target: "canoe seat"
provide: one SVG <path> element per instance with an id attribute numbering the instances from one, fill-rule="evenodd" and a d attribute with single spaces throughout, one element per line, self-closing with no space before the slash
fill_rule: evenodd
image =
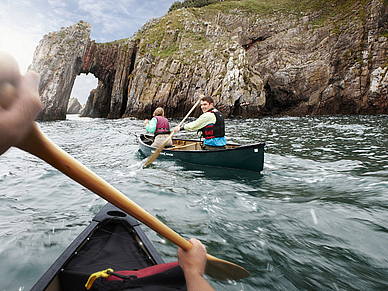
<path id="1" fill-rule="evenodd" d="M 170 149 L 174 150 L 201 150 L 200 144 L 198 143 L 189 143 L 185 145 L 176 145 Z"/>

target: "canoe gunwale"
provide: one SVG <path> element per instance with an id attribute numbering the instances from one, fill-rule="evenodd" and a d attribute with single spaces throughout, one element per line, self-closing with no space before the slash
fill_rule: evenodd
<path id="1" fill-rule="evenodd" d="M 248 144 L 244 145 L 233 143 L 228 143 L 226 144 L 234 147 L 232 148 L 227 148 L 211 150 L 212 151 L 204 150 L 185 150 L 175 149 L 172 147 L 166 147 L 162 150 L 168 152 L 168 151 L 177 152 L 175 151 L 192 153 L 199 152 L 202 154 L 207 153 L 222 152 L 234 150 L 239 149 L 245 149 L 265 146 L 265 142 L 261 142 L 261 143 Z M 143 142 L 142 138 L 140 137 L 147 135 L 141 134 L 141 135 L 137 137 L 140 144 L 151 149 L 156 149 L 156 147 L 153 147 Z M 180 140 L 188 142 L 192 142 L 194 143 L 201 142 L 200 140 L 188 139 L 179 139 L 173 138 L 173 140 Z"/>

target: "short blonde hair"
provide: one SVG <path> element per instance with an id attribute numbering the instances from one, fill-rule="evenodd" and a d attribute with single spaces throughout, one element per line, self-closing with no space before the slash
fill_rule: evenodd
<path id="1" fill-rule="evenodd" d="M 158 107 L 158 109 L 157 107 L 153 113 L 153 116 L 163 116 L 164 118 L 164 109 L 162 107 Z"/>

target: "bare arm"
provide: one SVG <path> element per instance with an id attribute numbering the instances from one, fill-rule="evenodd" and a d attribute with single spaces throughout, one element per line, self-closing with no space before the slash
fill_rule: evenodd
<path id="1" fill-rule="evenodd" d="M 184 272 L 188 291 L 214 291 L 213 287 L 202 277 L 204 273 L 206 264 L 206 248 L 198 239 L 193 238 L 188 241 L 193 244 L 192 250 L 186 251 L 180 248 L 178 250 L 178 261 L 180 265 Z"/>
<path id="2" fill-rule="evenodd" d="M 12 146 L 18 145 L 24 138 L 29 131 L 37 115 L 42 108 L 38 93 L 39 77 L 36 73 L 30 72 L 23 76 L 21 75 L 15 59 L 10 54 L 0 52 L 0 156 Z"/>

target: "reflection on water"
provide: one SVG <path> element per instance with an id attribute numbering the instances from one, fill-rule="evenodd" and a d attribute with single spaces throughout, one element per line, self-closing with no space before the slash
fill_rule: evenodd
<path id="1" fill-rule="evenodd" d="M 136 135 L 144 131 L 143 121 L 130 118 L 117 120 L 94 119 L 69 116 L 66 121 L 38 123 L 42 130 L 57 144 L 85 165 L 184 237 L 197 237 L 203 241 L 211 254 L 242 266 L 252 273 L 249 278 L 234 282 L 221 282 L 208 279 L 217 290 L 386 290 L 388 286 L 388 211 L 388 159 L 386 150 L 388 143 L 388 116 L 358 116 L 292 117 L 226 120 L 227 141 L 245 144 L 266 141 L 265 165 L 263 173 L 213 167 L 203 167 L 180 162 L 158 160 L 148 168 L 142 169 L 144 159 L 138 152 Z M 0 284 L 0 290 L 28 290 L 99 210 L 105 204 L 103 200 L 38 159 L 15 149 L 0 157 L 0 261 L 5 272 Z M 142 227 L 166 262 L 176 261 L 176 247 L 148 228 Z M 180 137 L 195 138 L 194 133 L 180 133 Z M 172 120 L 172 125 L 178 124 L 181 120 Z"/>

